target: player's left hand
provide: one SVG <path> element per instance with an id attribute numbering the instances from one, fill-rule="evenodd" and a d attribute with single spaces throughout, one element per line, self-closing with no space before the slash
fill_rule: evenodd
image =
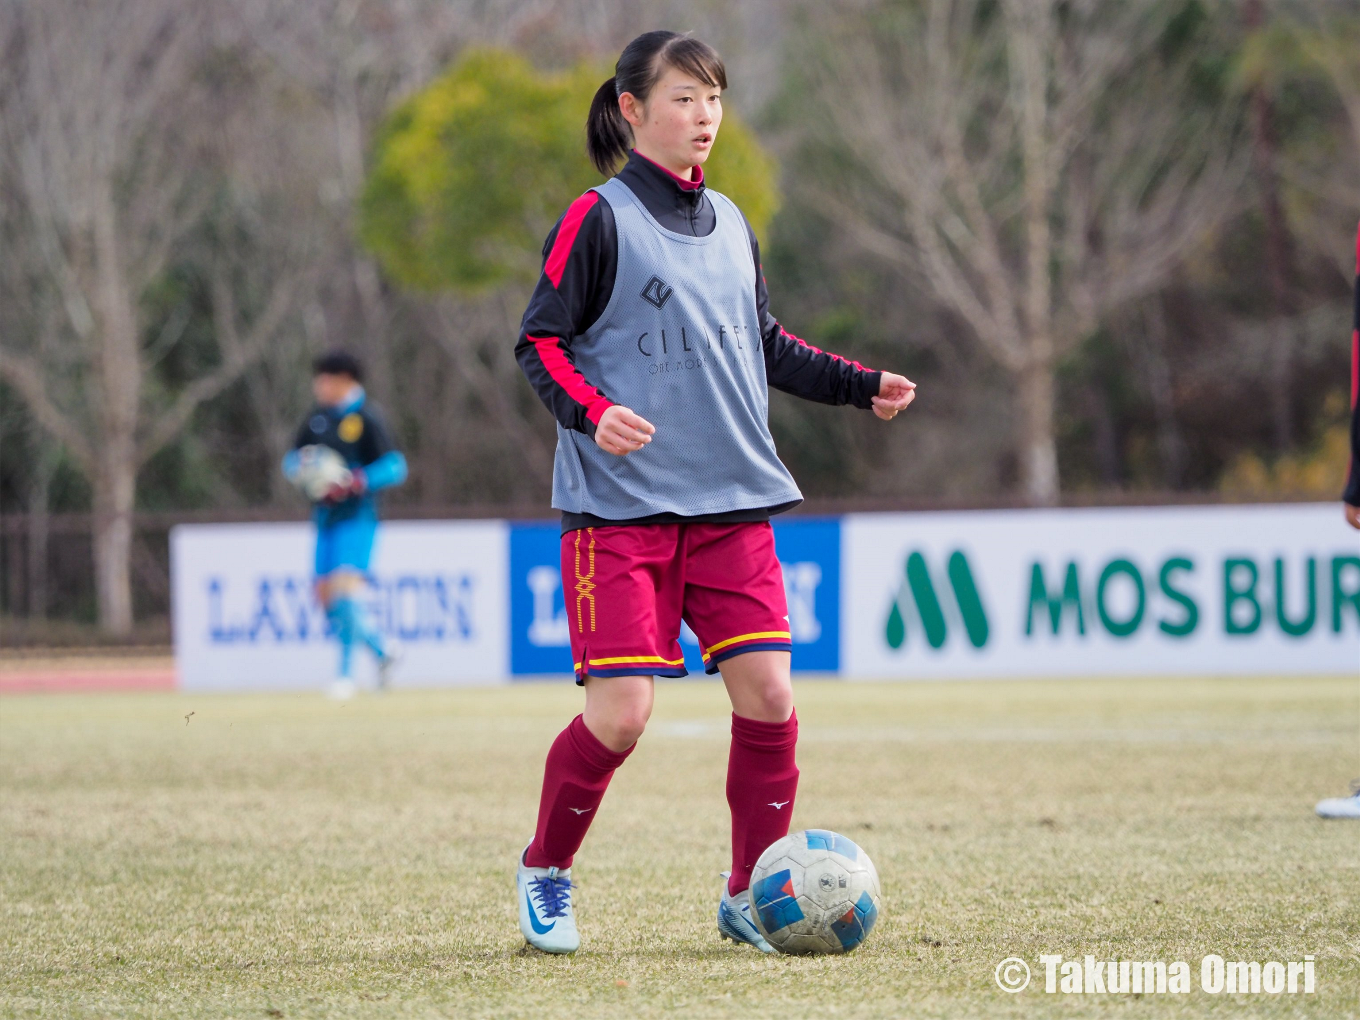
<path id="1" fill-rule="evenodd" d="M 890 420 L 898 413 L 903 410 L 914 400 L 916 384 L 903 376 L 883 371 L 881 375 L 879 394 L 872 398 L 873 411 L 880 419 Z"/>
<path id="2" fill-rule="evenodd" d="M 1356 506 L 1348 504 L 1343 504 L 1345 517 L 1348 524 L 1355 529 L 1360 530 L 1360 506 Z"/>

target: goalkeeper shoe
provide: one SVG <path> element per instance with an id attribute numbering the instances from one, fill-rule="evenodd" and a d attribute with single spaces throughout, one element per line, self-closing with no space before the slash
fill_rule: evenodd
<path id="1" fill-rule="evenodd" d="M 1352 784 L 1352 793 L 1350 797 L 1332 798 L 1324 799 L 1317 804 L 1315 810 L 1320 817 L 1331 819 L 1360 819 L 1360 779 Z"/>
<path id="2" fill-rule="evenodd" d="M 378 658 L 377 667 L 377 690 L 384 691 L 390 689 L 393 669 L 401 662 L 403 655 L 403 649 L 393 640 L 389 639 L 384 649 L 384 653 Z"/>
<path id="3" fill-rule="evenodd" d="M 717 920 L 719 932 L 722 938 L 753 946 L 761 952 L 769 954 L 776 952 L 756 928 L 751 918 L 750 892 L 748 888 L 734 895 L 729 894 L 726 881 L 731 873 L 725 871 L 722 875 L 724 882 L 723 889 L 718 909 Z"/>
<path id="4" fill-rule="evenodd" d="M 543 952 L 558 954 L 575 952 L 579 947 L 579 936 L 576 926 L 572 901 L 572 884 L 570 878 L 570 869 L 528 867 L 522 852 L 517 871 L 517 889 L 521 930 L 527 942 Z"/>

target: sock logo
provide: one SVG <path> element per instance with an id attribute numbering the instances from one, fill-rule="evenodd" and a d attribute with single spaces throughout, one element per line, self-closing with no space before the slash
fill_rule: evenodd
<path id="1" fill-rule="evenodd" d="M 781 802 L 770 802 L 767 806 L 774 807 L 776 810 L 780 810 L 791 801 L 787 801 Z"/>
<path id="2" fill-rule="evenodd" d="M 572 807 L 568 807 L 568 809 L 577 815 L 580 816 L 585 814 L 594 809 L 592 808 L 579 809 Z"/>
<path id="3" fill-rule="evenodd" d="M 900 649 L 907 641 L 907 613 L 913 603 L 927 642 L 933 650 L 941 648 L 947 640 L 948 632 L 945 611 L 923 554 L 918 550 L 909 555 L 904 566 L 904 580 L 894 598 L 885 626 L 885 639 L 892 650 Z M 989 622 L 967 558 L 963 552 L 955 550 L 948 558 L 947 575 L 957 604 L 958 614 L 970 643 L 976 648 L 983 648 L 989 639 Z"/>

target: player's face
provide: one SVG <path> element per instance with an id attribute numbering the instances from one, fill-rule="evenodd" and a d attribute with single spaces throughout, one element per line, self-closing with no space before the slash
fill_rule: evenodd
<path id="1" fill-rule="evenodd" d="M 354 386 L 356 381 L 346 375 L 320 373 L 313 377 L 313 393 L 318 404 L 324 407 L 335 407 L 343 403 Z"/>
<path id="2" fill-rule="evenodd" d="M 721 89 L 704 83 L 684 72 L 667 66 L 645 105 L 638 102 L 627 92 L 620 108 L 633 127 L 636 150 L 682 176 L 690 167 L 704 163 L 708 157 L 722 119 Z"/>

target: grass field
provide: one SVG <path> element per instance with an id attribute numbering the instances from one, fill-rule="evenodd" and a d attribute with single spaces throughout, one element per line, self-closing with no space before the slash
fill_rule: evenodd
<path id="1" fill-rule="evenodd" d="M 720 686 L 699 681 L 664 684 L 650 731 L 614 783 L 576 865 L 583 950 L 571 959 L 526 952 L 517 928 L 513 860 L 532 830 L 542 758 L 553 736 L 578 708 L 579 692 L 568 683 L 392 695 L 335 706 L 316 696 L 83 695 L 13 696 L 0 700 L 0 1015 L 19 1017 L 576 1017 L 1235 1016 L 1360 1017 L 1360 823 L 1319 821 L 1311 806 L 1360 774 L 1360 682 L 1343 679 L 799 684 L 801 790 L 794 824 L 840 829 L 870 852 L 884 880 L 885 914 L 867 944 L 846 958 L 770 958 L 719 941 L 712 918 L 726 857 L 726 707 Z M 1048 996 L 1036 958 L 1045 952 L 1105 959 L 1189 961 L 1194 989 L 1189 995 Z M 1209 952 L 1246 961 L 1317 959 L 1315 995 L 1212 995 L 1199 990 L 1199 959 Z M 992 970 L 1009 955 L 1028 959 L 1036 980 L 1016 996 L 997 989 Z"/>

